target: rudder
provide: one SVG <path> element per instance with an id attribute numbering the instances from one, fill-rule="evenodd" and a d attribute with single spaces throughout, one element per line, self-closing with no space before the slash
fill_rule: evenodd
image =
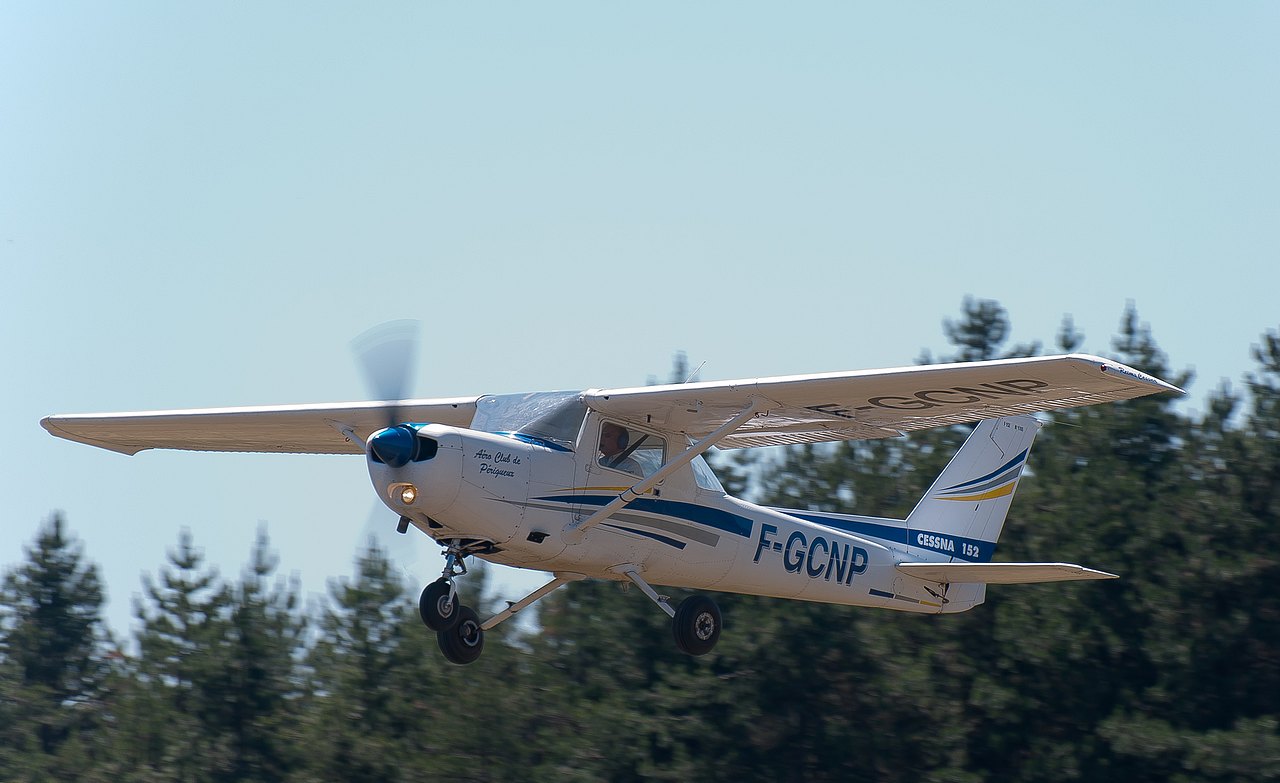
<path id="1" fill-rule="evenodd" d="M 908 544 L 912 557 L 923 561 L 946 562 L 953 560 L 972 562 L 990 562 L 1032 444 L 1042 424 L 1033 417 L 1021 415 L 981 421 L 907 518 Z"/>

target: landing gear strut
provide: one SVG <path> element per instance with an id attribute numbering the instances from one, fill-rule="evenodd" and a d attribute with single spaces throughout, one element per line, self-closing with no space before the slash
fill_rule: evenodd
<path id="1" fill-rule="evenodd" d="M 486 542 L 477 542 L 460 539 L 452 539 L 445 543 L 446 564 L 439 579 L 425 587 L 419 598 L 419 614 L 425 625 L 437 633 L 438 644 L 446 659 L 455 664 L 468 664 L 475 661 L 483 651 L 484 633 L 474 610 L 460 603 L 454 579 L 467 573 L 464 557 L 469 554 L 492 546 Z"/>
<path id="2" fill-rule="evenodd" d="M 711 651 L 718 640 L 722 627 L 722 616 L 718 607 L 708 596 L 698 594 L 688 597 L 675 610 L 669 605 L 667 596 L 659 595 L 639 574 L 634 568 L 630 567 L 619 572 L 637 585 L 646 596 L 672 617 L 672 628 L 677 648 L 688 655 L 701 656 Z"/>
<path id="3" fill-rule="evenodd" d="M 506 620 L 564 584 L 586 578 L 581 574 L 556 572 L 554 579 L 518 601 L 508 603 L 508 607 L 481 623 L 474 609 L 460 604 L 454 579 L 467 573 L 464 557 L 471 554 L 487 554 L 497 551 L 491 542 L 472 539 L 451 539 L 444 542 L 446 563 L 440 578 L 423 589 L 419 601 L 419 613 L 425 625 L 437 633 L 437 642 L 445 658 L 455 664 L 464 665 L 476 661 L 483 650 L 484 632 Z"/>

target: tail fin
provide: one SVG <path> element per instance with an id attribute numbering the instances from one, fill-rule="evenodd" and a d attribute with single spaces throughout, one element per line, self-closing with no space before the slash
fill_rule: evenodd
<path id="1" fill-rule="evenodd" d="M 957 562 L 990 562 L 1033 441 L 1042 424 L 1030 416 L 1020 415 L 981 421 L 906 520 L 909 552 L 913 559 L 936 563 Z"/>

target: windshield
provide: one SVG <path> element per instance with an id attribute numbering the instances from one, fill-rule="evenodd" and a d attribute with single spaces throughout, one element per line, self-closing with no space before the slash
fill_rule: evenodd
<path id="1" fill-rule="evenodd" d="M 586 413 L 586 406 L 581 400 L 581 391 L 559 391 L 522 394 L 484 396 L 478 402 L 472 428 L 483 431 L 520 436 L 565 450 L 573 450 Z"/>

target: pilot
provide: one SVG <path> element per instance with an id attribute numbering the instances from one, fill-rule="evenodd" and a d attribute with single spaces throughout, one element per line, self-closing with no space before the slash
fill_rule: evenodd
<path id="1" fill-rule="evenodd" d="M 602 425 L 600 439 L 600 446 L 601 456 L 598 462 L 603 466 L 630 473 L 636 476 L 644 476 L 640 464 L 630 457 L 626 451 L 630 439 L 628 429 L 616 423 L 607 422 Z"/>

